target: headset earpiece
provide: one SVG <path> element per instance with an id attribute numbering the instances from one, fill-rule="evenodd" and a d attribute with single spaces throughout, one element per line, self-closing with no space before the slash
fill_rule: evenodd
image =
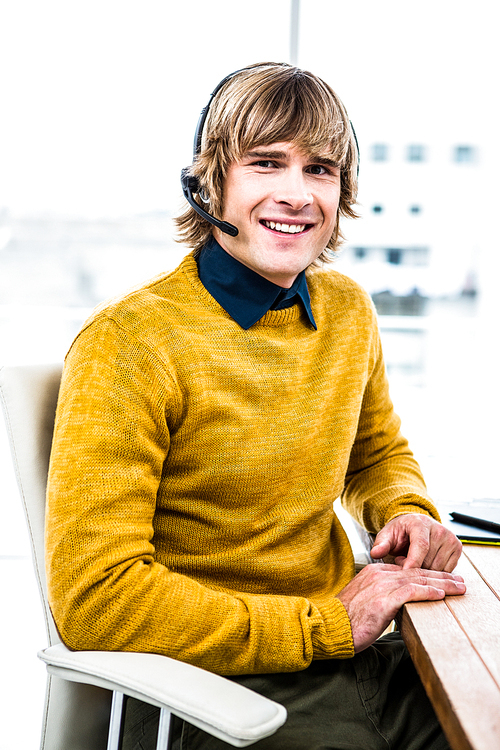
<path id="1" fill-rule="evenodd" d="M 238 228 L 230 223 L 222 221 L 213 216 L 203 209 L 195 200 L 193 196 L 194 193 L 198 194 L 203 202 L 207 202 L 202 195 L 198 178 L 189 174 L 190 166 L 181 170 L 181 183 L 184 196 L 193 209 L 203 218 L 221 230 L 221 231 L 234 237 L 238 235 Z M 211 103 L 214 97 L 225 84 L 229 80 L 243 69 L 240 69 L 230 74 L 220 81 L 212 92 L 209 100 L 207 104 L 202 110 L 196 128 L 193 145 L 193 163 L 200 152 L 204 125 L 210 108 Z"/>

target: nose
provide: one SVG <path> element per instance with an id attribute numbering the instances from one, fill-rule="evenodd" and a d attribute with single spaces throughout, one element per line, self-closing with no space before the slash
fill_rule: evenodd
<path id="1" fill-rule="evenodd" d="M 275 191 L 274 199 L 277 203 L 288 206 L 294 210 L 299 211 L 312 203 L 313 197 L 307 180 L 307 176 L 303 171 L 301 167 L 290 167 L 283 171 Z"/>

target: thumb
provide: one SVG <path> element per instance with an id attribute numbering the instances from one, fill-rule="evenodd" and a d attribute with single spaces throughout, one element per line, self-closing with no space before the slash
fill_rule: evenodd
<path id="1" fill-rule="evenodd" d="M 384 557 L 389 554 L 392 547 L 392 542 L 388 533 L 384 533 L 384 530 L 383 530 L 377 534 L 374 544 L 370 552 L 372 558 L 379 559 Z"/>

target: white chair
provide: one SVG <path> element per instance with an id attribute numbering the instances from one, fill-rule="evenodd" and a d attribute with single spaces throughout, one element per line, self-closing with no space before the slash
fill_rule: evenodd
<path id="1" fill-rule="evenodd" d="M 274 733 L 286 720 L 286 710 L 280 705 L 222 677 L 181 662 L 155 654 L 89 651 L 70 651 L 61 642 L 48 605 L 44 565 L 44 532 L 45 492 L 56 405 L 62 368 L 59 364 L 0 368 L 0 390 L 18 483 L 30 535 L 34 565 L 42 602 L 49 645 L 37 655 L 46 663 L 48 674 L 40 750 L 118 750 L 122 742 L 124 694 L 161 708 L 157 750 L 166 750 L 170 745 L 170 718 L 173 714 L 237 747 L 244 747 Z"/>

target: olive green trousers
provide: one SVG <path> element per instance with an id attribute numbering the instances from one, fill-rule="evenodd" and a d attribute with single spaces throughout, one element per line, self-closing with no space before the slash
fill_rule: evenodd
<path id="1" fill-rule="evenodd" d="M 449 747 L 399 633 L 391 633 L 351 659 L 315 661 L 304 672 L 239 676 L 231 679 L 284 705 L 288 713 L 287 722 L 274 735 L 251 745 L 257 750 L 444 750 Z M 131 699 L 128 704 L 124 750 L 155 750 L 159 710 Z M 174 750 L 228 750 L 229 745 L 182 721 L 176 720 L 174 727 Z"/>

